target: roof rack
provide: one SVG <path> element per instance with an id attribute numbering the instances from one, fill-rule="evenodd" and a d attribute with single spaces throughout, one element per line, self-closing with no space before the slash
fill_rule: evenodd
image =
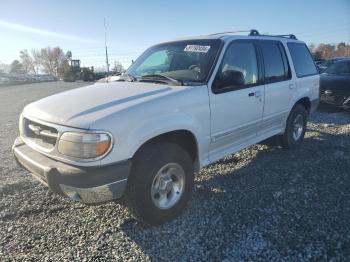
<path id="1" fill-rule="evenodd" d="M 297 40 L 296 36 L 294 34 L 290 34 L 274 35 L 261 35 L 257 30 L 253 29 L 251 30 L 250 31 L 249 37 L 250 36 L 260 36 L 275 37 L 283 37 L 292 39 Z"/>
<path id="2" fill-rule="evenodd" d="M 257 35 L 259 35 L 259 32 L 257 30 L 253 29 L 249 30 L 244 30 L 228 31 L 222 32 L 210 34 L 208 35 L 216 35 L 227 34 L 242 33 L 249 32 L 249 35 L 252 35 L 253 30 L 256 34 Z"/>
<path id="3" fill-rule="evenodd" d="M 297 40 L 296 36 L 294 34 L 290 34 L 274 35 L 261 35 L 257 30 L 253 29 L 251 30 L 250 31 L 249 37 L 250 36 L 260 36 L 275 37 L 283 37 L 292 39 Z"/>
<path id="4" fill-rule="evenodd" d="M 288 34 L 286 35 L 272 35 L 270 36 L 280 37 L 284 37 L 292 39 L 297 40 L 296 36 L 293 34 Z"/>
<path id="5" fill-rule="evenodd" d="M 230 34 L 236 33 L 249 32 L 248 36 L 258 36 L 275 37 L 280 37 L 289 38 L 295 40 L 297 40 L 296 36 L 294 34 L 290 34 L 274 35 L 270 35 L 260 34 L 257 29 L 252 29 L 250 30 L 245 30 L 229 31 L 217 33 L 211 34 L 210 35 Z"/>

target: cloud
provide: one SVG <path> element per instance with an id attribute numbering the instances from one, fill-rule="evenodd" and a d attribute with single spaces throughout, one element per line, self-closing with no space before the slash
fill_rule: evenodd
<path id="1" fill-rule="evenodd" d="M 100 41 L 84 38 L 72 35 L 58 33 L 41 29 L 27 26 L 10 22 L 4 21 L 5 20 L 0 20 L 0 27 L 1 27 L 21 32 L 27 33 L 31 33 L 43 36 L 47 36 L 47 37 L 63 39 L 75 41 L 85 42 L 96 43 L 100 43 Z"/>

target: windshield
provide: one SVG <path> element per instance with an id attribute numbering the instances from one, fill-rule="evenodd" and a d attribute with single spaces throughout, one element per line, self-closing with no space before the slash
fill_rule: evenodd
<path id="1" fill-rule="evenodd" d="M 350 74 L 350 61 L 339 61 L 332 64 L 332 65 L 325 70 L 325 73 L 331 74 L 335 74 L 339 75 L 348 74 L 346 75 Z"/>
<path id="2" fill-rule="evenodd" d="M 183 82 L 205 82 L 208 76 L 220 46 L 221 40 L 217 39 L 212 39 L 210 40 L 191 40 L 166 43 L 154 46 L 145 51 L 127 71 L 127 74 L 137 78 L 143 78 L 150 77 L 155 78 L 164 76 L 165 77 Z"/>

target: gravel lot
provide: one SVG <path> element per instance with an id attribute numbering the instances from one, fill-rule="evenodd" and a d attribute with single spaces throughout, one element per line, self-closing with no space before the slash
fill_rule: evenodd
<path id="1" fill-rule="evenodd" d="M 159 227 L 145 227 L 134 220 L 123 206 L 112 202 L 101 206 L 86 206 L 57 196 L 35 181 L 31 176 L 16 165 L 10 150 L 18 131 L 17 119 L 25 104 L 46 96 L 85 84 L 54 82 L 0 88 L 0 117 L 1 121 L 0 145 L 0 260 L 101 260 L 212 260 L 219 261 L 260 260 L 318 261 L 323 260 L 344 261 L 350 258 L 350 151 L 350 112 L 323 110 L 317 112 L 311 117 L 305 141 L 301 148 L 294 150 L 285 150 L 269 143 L 255 145 L 206 168 L 197 176 L 195 189 L 188 207 L 181 217 Z"/>

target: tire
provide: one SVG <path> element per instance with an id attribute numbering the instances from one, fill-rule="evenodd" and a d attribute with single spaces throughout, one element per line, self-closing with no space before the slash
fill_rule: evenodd
<path id="1" fill-rule="evenodd" d="M 88 80 L 89 82 L 93 82 L 95 79 L 93 78 L 95 78 L 93 73 L 90 73 L 89 76 Z"/>
<path id="2" fill-rule="evenodd" d="M 69 72 L 65 74 L 64 77 L 64 81 L 67 82 L 74 82 L 76 81 L 74 73 L 70 72 Z"/>
<path id="3" fill-rule="evenodd" d="M 306 132 L 306 128 L 308 113 L 306 109 L 301 105 L 297 104 L 292 110 L 287 120 L 287 122 L 285 132 L 280 138 L 281 138 L 281 143 L 282 147 L 289 149 L 291 149 L 295 148 L 301 144 L 304 138 L 305 132 Z"/>
<path id="4" fill-rule="evenodd" d="M 168 221 L 180 215 L 187 203 L 192 193 L 194 178 L 194 170 L 192 160 L 188 152 L 176 144 L 166 142 L 153 144 L 148 145 L 138 153 L 133 160 L 132 169 L 128 182 L 125 197 L 126 203 L 131 213 L 140 221 L 146 224 L 153 225 L 158 225 Z M 168 202 L 168 205 L 163 204 Z"/>

